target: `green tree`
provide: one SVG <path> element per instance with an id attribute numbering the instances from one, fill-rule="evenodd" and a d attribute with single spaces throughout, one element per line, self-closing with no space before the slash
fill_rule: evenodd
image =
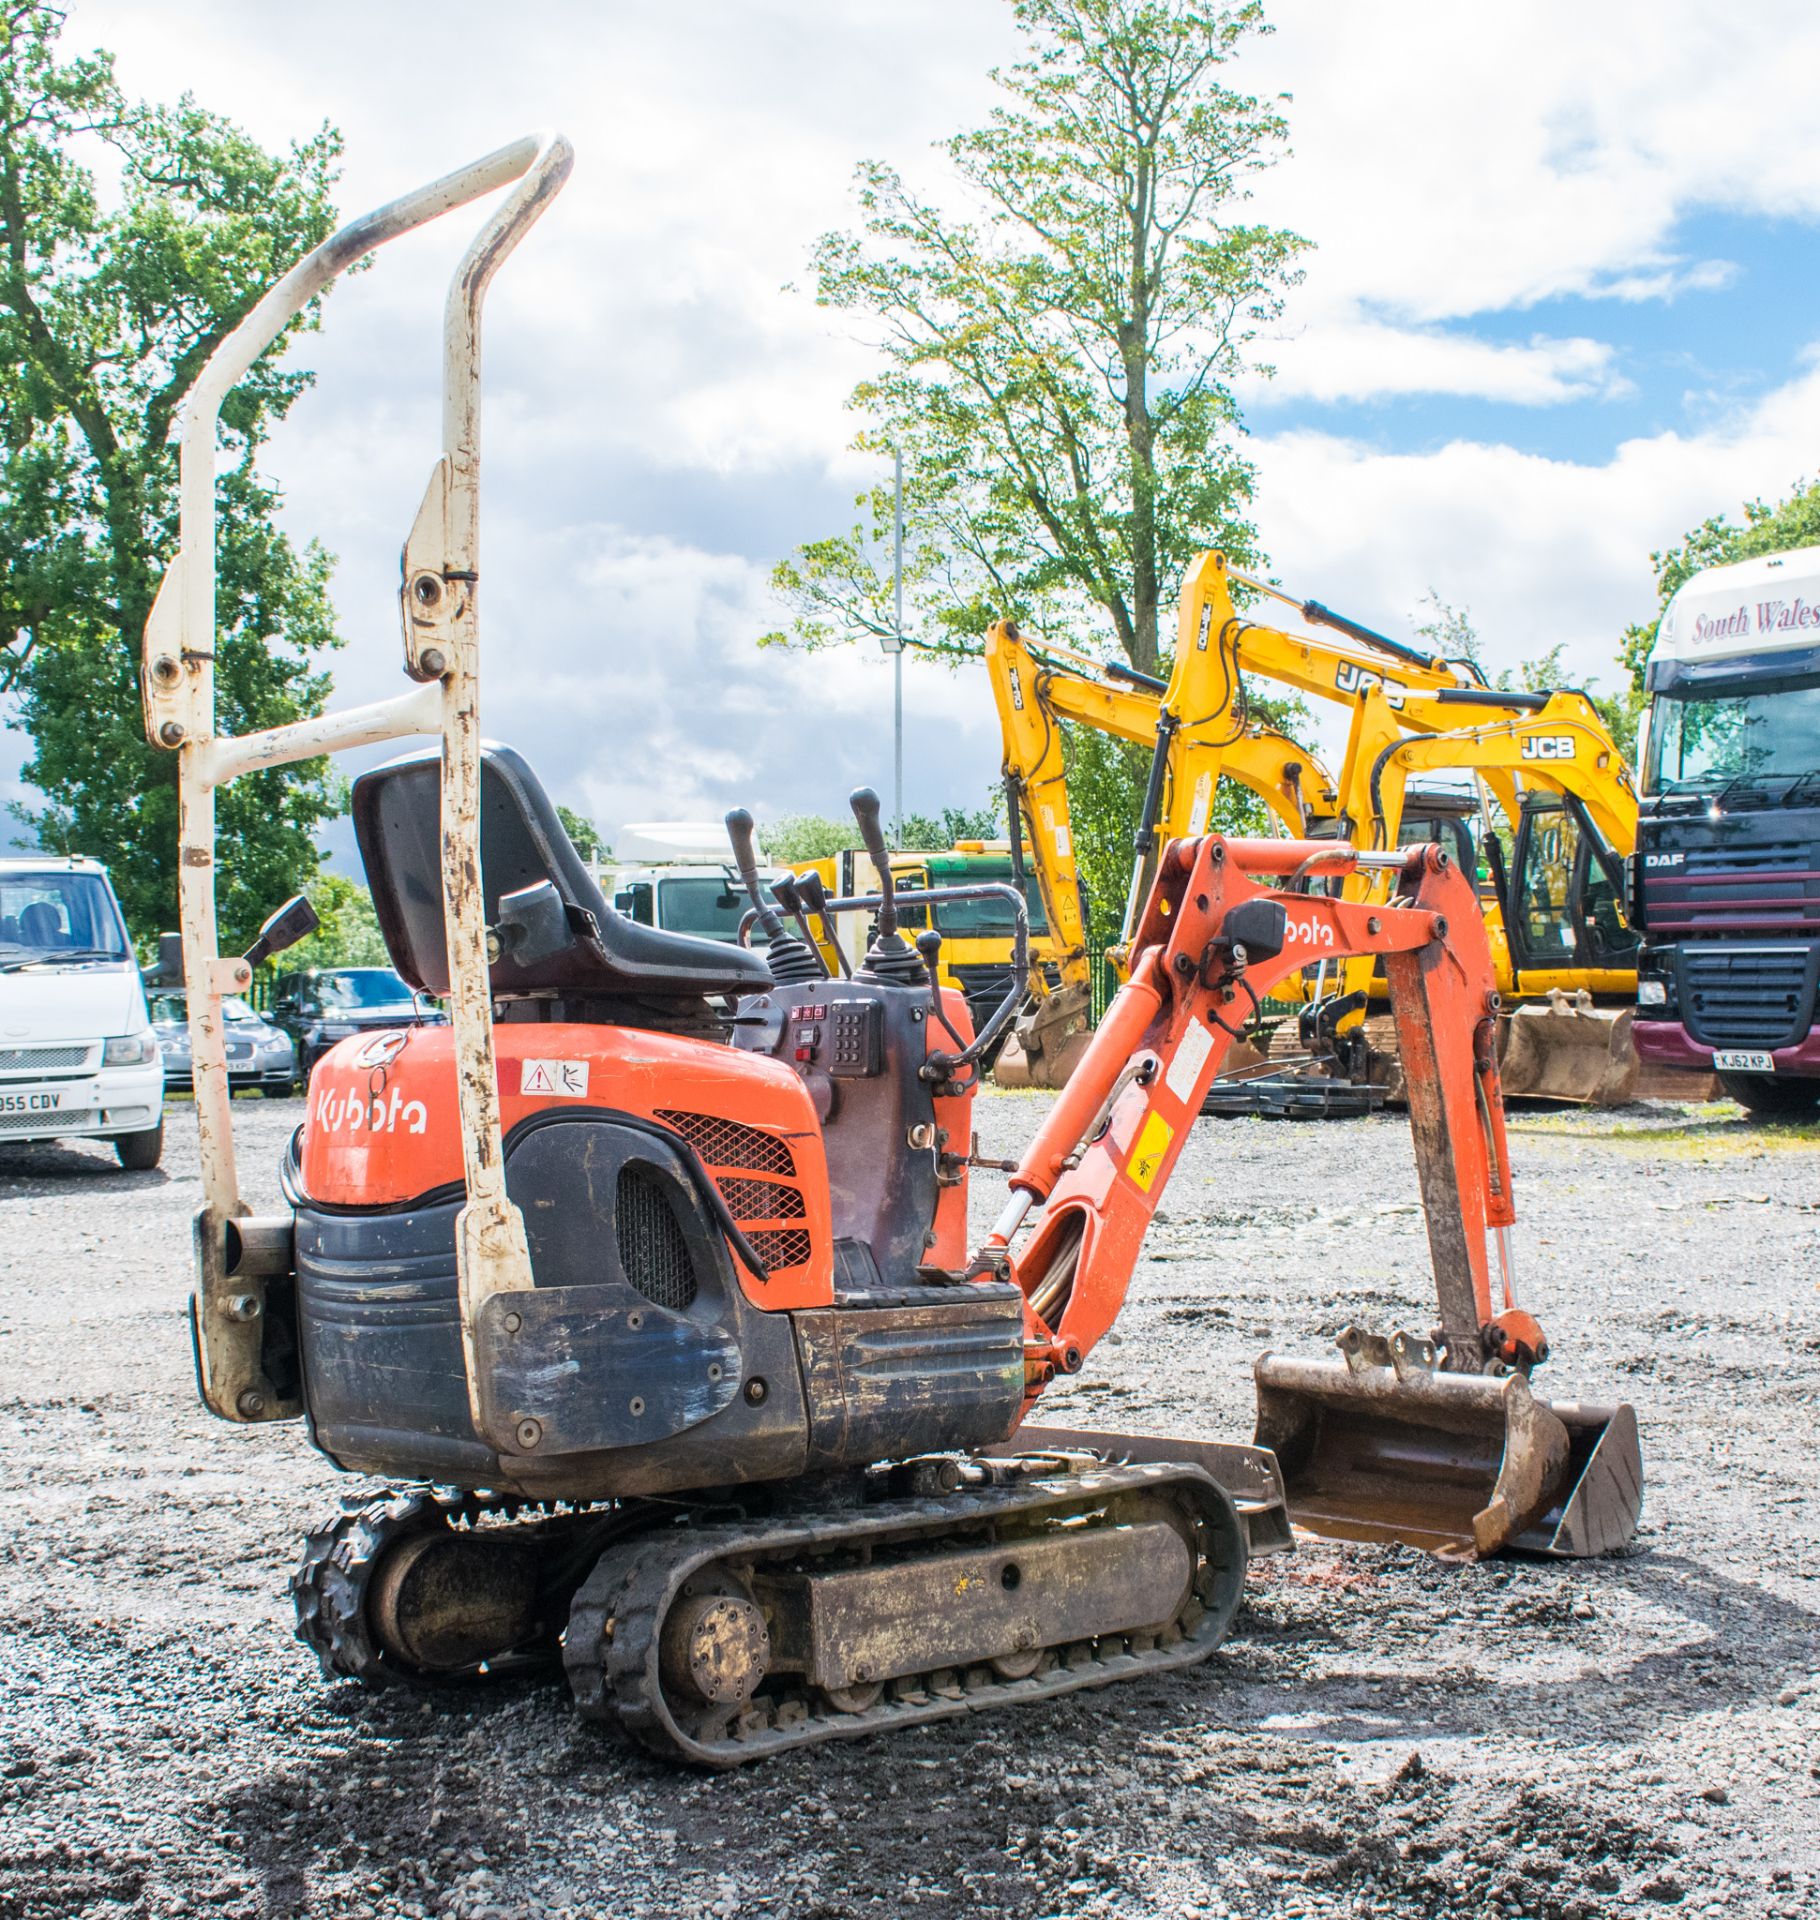
<path id="1" fill-rule="evenodd" d="M 858 844 L 858 833 L 850 816 L 845 822 L 822 815 L 784 815 L 759 829 L 760 845 L 768 861 L 785 865 L 799 865 L 835 855 L 844 849 Z"/>
<path id="2" fill-rule="evenodd" d="M 577 811 L 559 803 L 556 809 L 562 826 L 581 857 L 587 861 L 601 860 L 610 862 L 614 857 L 594 821 Z"/>
<path id="3" fill-rule="evenodd" d="M 265 289 L 331 230 L 339 138 L 329 128 L 275 156 L 186 96 L 173 108 L 131 103 L 121 92 L 105 52 L 58 62 L 63 9 L 34 0 L 0 2 L 0 686 L 33 746 L 23 774 L 46 803 L 19 813 L 45 846 L 78 849 L 108 861 L 131 923 L 142 936 L 174 923 L 177 859 L 175 758 L 144 741 L 137 678 L 142 631 L 160 578 L 177 545 L 176 446 L 180 405 L 209 356 Z M 219 625 L 215 669 L 220 728 L 237 734 L 320 712 L 329 681 L 312 663 L 337 641 L 328 594 L 331 558 L 314 544 L 300 550 L 273 524 L 279 494 L 254 465 L 260 445 L 309 383 L 308 374 L 279 367 L 277 347 L 246 376 L 223 410 L 219 440 L 229 459 L 217 485 Z M 314 829 L 343 806 L 343 787 L 321 761 L 244 776 L 218 796 L 219 888 L 224 945 L 234 945 L 319 868 Z M 104 195 L 88 159 L 118 174 L 118 188 Z M 316 324 L 313 308 L 285 336 Z"/>
<path id="4" fill-rule="evenodd" d="M 314 967 L 355 966 L 389 966 L 391 961 L 367 887 L 346 876 L 323 870 L 306 889 L 320 921 L 318 932 L 276 957 L 272 964 L 273 973 L 286 973 Z"/>
<path id="5" fill-rule="evenodd" d="M 894 837 L 897 848 L 921 851 L 941 851 L 964 839 L 993 839 L 1005 833 L 1001 800 L 975 809 L 946 806 L 936 814 L 910 813 L 897 827 Z"/>
<path id="6" fill-rule="evenodd" d="M 1299 237 L 1242 219 L 1247 180 L 1281 151 L 1285 125 L 1275 106 L 1226 87 L 1223 75 L 1244 41 L 1266 30 L 1259 4 L 1209 5 L 1196 0 L 1012 0 L 1028 52 L 994 77 L 1003 96 L 985 124 L 941 144 L 972 217 L 960 217 L 877 161 L 858 169 L 862 232 L 825 235 L 813 258 L 818 302 L 860 320 L 876 341 L 884 365 L 852 394 L 862 452 L 904 456 L 906 627 L 920 644 L 958 652 L 1000 614 L 1079 645 L 1115 645 L 1141 671 L 1157 670 L 1163 621 L 1191 555 L 1217 545 L 1245 566 L 1258 564 L 1234 383 L 1295 279 Z M 816 646 L 894 631 L 889 558 L 893 490 L 884 485 L 859 496 L 857 526 L 800 548 L 773 576 L 795 619 L 768 643 Z"/>

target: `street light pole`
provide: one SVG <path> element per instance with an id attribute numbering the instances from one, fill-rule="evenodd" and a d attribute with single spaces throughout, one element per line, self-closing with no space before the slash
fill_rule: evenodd
<path id="1" fill-rule="evenodd" d="M 902 665 L 904 646 L 903 602 L 903 473 L 901 451 L 894 449 L 894 634 L 880 644 L 893 656 L 894 676 L 894 823 L 897 837 L 901 839 L 904 816 L 903 765 L 903 682 Z"/>

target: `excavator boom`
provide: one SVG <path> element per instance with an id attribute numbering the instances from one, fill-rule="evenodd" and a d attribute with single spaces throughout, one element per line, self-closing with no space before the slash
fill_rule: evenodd
<path id="1" fill-rule="evenodd" d="M 1629 1410 L 1552 1410 L 1528 1391 L 1528 1374 L 1549 1352 L 1540 1324 L 1517 1301 L 1509 1231 L 1516 1221 L 1494 1044 L 1498 998 L 1473 886 L 1441 847 L 1373 854 L 1326 842 L 1205 839 L 1172 844 L 1138 925 L 1133 966 L 1075 1073 L 1011 1176 L 1013 1198 L 988 1245 L 1025 1294 L 1027 1409 L 1057 1375 L 1073 1374 L 1119 1314 L 1145 1232 L 1247 1005 L 1311 961 L 1357 956 L 1384 963 L 1397 1022 L 1439 1315 L 1438 1341 L 1400 1332 L 1388 1339 L 1348 1329 L 1341 1362 L 1259 1360 L 1260 1443 L 1279 1446 L 1293 1514 L 1321 1532 L 1377 1534 L 1476 1556 L 1531 1534 L 1565 1552 L 1568 1539 L 1628 1537 L 1641 1489 Z M 1390 903 L 1300 891 L 1314 875 L 1339 869 L 1388 877 L 1398 889 Z M 1038 1204 L 1042 1222 L 1014 1252 L 1013 1236 Z"/>

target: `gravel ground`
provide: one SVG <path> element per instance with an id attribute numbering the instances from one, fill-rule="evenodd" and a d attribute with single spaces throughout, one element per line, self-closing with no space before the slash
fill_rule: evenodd
<path id="1" fill-rule="evenodd" d="M 300 1530 L 348 1487 L 290 1426 L 249 1432 L 211 1421 L 194 1401 L 182 1318 L 197 1161 L 190 1110 L 174 1106 L 165 1170 L 131 1177 L 90 1146 L 0 1151 L 0 1920 L 89 1915 L 787 1915 L 1385 1915 L 1820 1914 L 1820 1316 L 1816 1316 L 1817 1137 L 1758 1128 L 1724 1106 L 1527 1115 L 1514 1124 L 1524 1277 L 1556 1348 L 1546 1391 L 1636 1403 L 1650 1488 L 1636 1551 L 1608 1562 L 1445 1567 L 1410 1551 L 1311 1545 L 1256 1568 L 1235 1639 L 1204 1668 L 1040 1707 L 793 1755 L 723 1778 L 674 1773 L 571 1717 L 560 1683 L 526 1679 L 426 1696 L 325 1686 L 291 1633 L 284 1583 Z M 1119 1328 L 1045 1408 L 1052 1419 L 1247 1435 L 1250 1357 L 1264 1346 L 1315 1351 L 1347 1322 L 1425 1327 L 1432 1316 L 1406 1127 L 1394 1117 L 1332 1126 L 1203 1121 L 1169 1192 Z M 236 1112 L 251 1198 L 266 1204 L 295 1103 L 242 1102 Z M 1042 1095 L 991 1095 L 979 1115 L 988 1151 L 1013 1152 L 1041 1113 Z"/>

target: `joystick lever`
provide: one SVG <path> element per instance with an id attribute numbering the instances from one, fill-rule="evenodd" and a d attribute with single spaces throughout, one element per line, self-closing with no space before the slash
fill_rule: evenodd
<path id="1" fill-rule="evenodd" d="M 763 896 L 757 869 L 754 822 L 749 810 L 738 808 L 725 814 L 725 824 L 741 880 L 756 911 L 756 923 L 768 941 L 776 940 L 784 931 L 784 922 L 773 905 Z"/>
<path id="2" fill-rule="evenodd" d="M 819 961 L 821 977 L 830 977 L 830 970 L 815 944 L 814 936 L 804 912 L 801 883 L 793 876 L 786 876 L 771 883 L 771 893 L 778 906 L 793 919 L 802 937 L 803 942 Z"/>
<path id="3" fill-rule="evenodd" d="M 851 975 L 847 959 L 839 943 L 838 933 L 832 917 L 827 910 L 827 894 L 820 874 L 811 871 L 795 877 L 796 892 L 805 910 L 814 915 L 821 930 L 823 943 L 833 952 L 842 977 Z"/>
<path id="4" fill-rule="evenodd" d="M 897 916 L 893 878 L 880 822 L 881 804 L 876 791 L 863 787 L 853 791 L 849 800 L 864 846 L 878 874 L 881 900 L 877 921 L 877 936 L 881 942 L 897 934 Z"/>

